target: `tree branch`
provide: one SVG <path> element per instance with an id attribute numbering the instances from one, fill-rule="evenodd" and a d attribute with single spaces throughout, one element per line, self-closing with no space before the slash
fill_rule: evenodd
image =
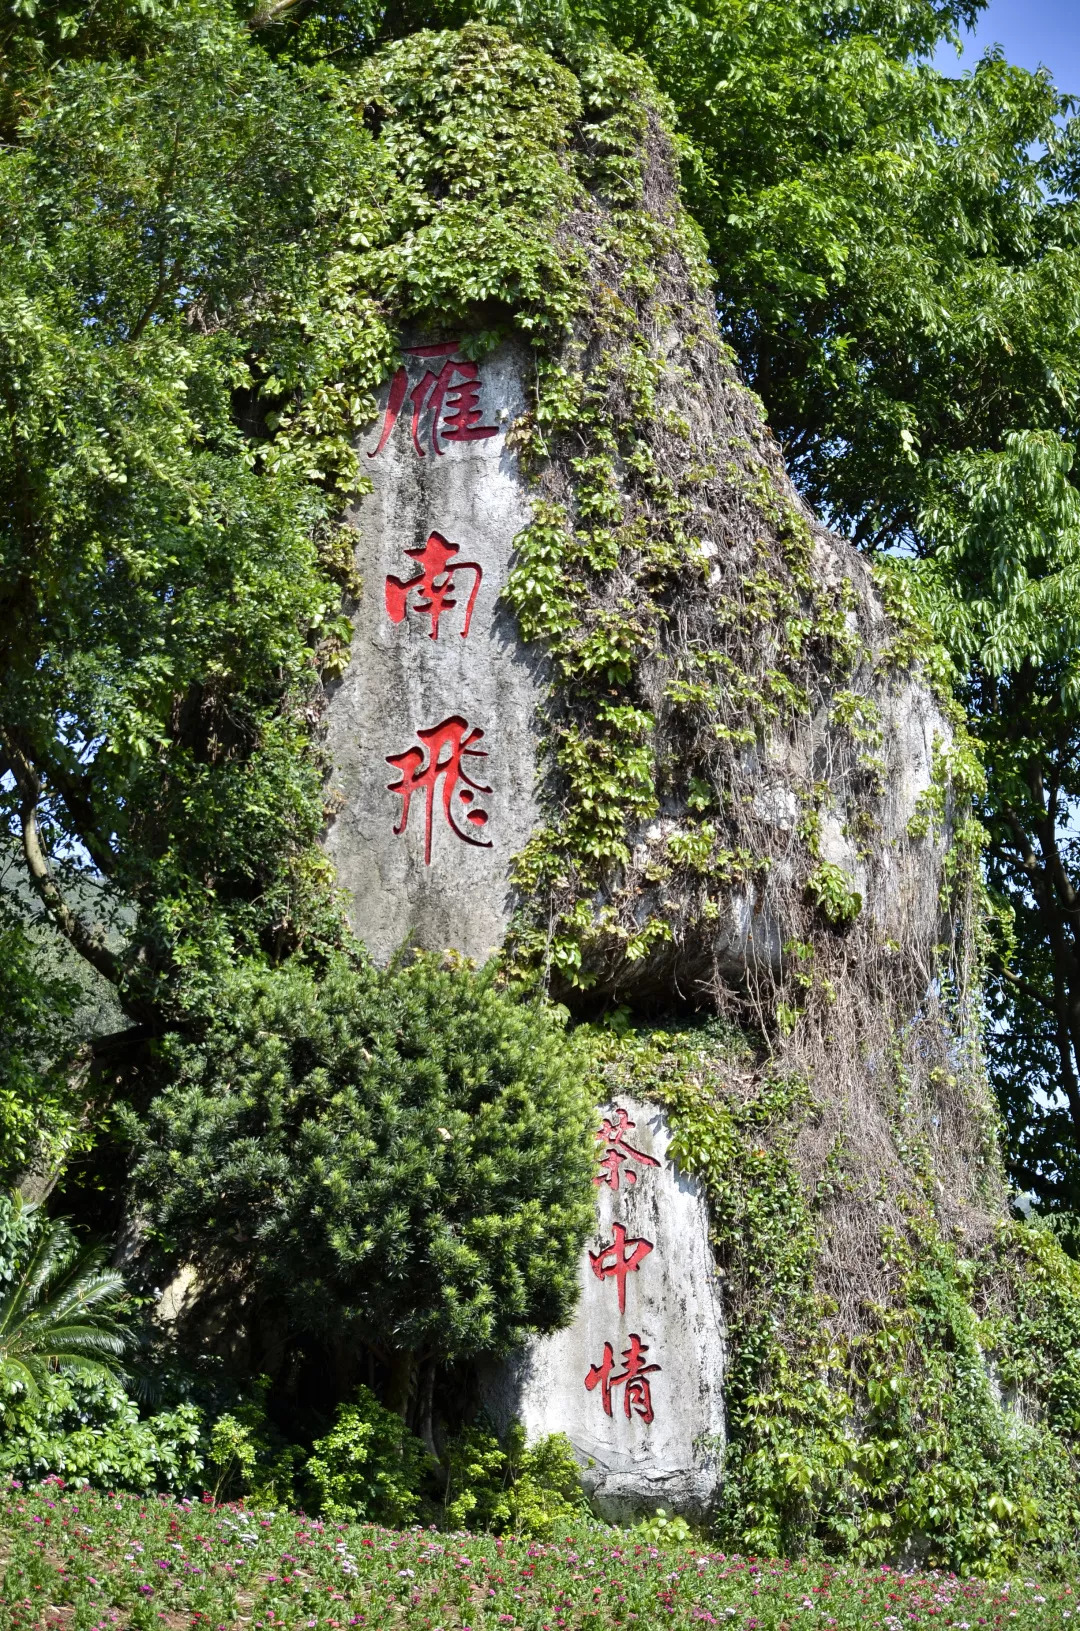
<path id="1" fill-rule="evenodd" d="M 1042 993 L 1027 981 L 1002 965 L 1000 969 L 1001 977 L 1011 986 L 1030 1001 L 1051 1014 L 1055 1014 L 1055 1005 L 1053 1000 Z"/>
<path id="2" fill-rule="evenodd" d="M 115 869 L 116 858 L 100 835 L 91 800 L 83 778 L 72 775 L 54 759 L 31 746 L 22 732 L 6 726 L 5 741 L 14 745 L 25 760 L 54 787 L 71 817 L 78 838 L 103 876 L 110 877 Z"/>
<path id="3" fill-rule="evenodd" d="M 1038 858 L 1032 841 L 1019 817 L 1011 806 L 1006 804 L 1002 808 L 1002 813 L 1013 837 L 1013 845 L 1022 868 L 1032 879 L 1039 870 Z"/>
<path id="4" fill-rule="evenodd" d="M 113 985 L 120 985 L 122 978 L 120 962 L 99 931 L 88 926 L 66 901 L 54 878 L 41 841 L 37 818 L 37 809 L 40 799 L 40 784 L 37 773 L 18 747 L 5 733 L 0 732 L 0 739 L 7 753 L 9 765 L 20 793 L 20 819 L 23 852 L 34 889 L 51 919 L 80 955 Z"/>
<path id="5" fill-rule="evenodd" d="M 1059 847 L 1055 811 L 1057 793 L 1054 781 L 1047 797 L 1042 768 L 1036 762 L 1030 766 L 1029 779 L 1033 797 L 1041 814 L 1035 825 L 1042 856 L 1042 872 L 1056 898 L 1057 905 L 1071 932 L 1074 944 L 1080 939 L 1080 899 L 1062 860 Z"/>
<path id="6" fill-rule="evenodd" d="M 272 3 L 259 6 L 247 21 L 247 28 L 252 31 L 257 31 L 275 24 L 288 13 L 304 2 L 304 0 L 272 0 Z"/>

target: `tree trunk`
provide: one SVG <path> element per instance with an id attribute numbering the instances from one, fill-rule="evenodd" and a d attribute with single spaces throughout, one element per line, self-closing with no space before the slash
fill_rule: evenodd
<path id="1" fill-rule="evenodd" d="M 388 1357 L 389 1374 L 386 1401 L 387 1408 L 398 1414 L 403 1421 L 407 1421 L 410 1401 L 415 1390 L 417 1363 L 415 1353 L 407 1350 L 394 1350 Z"/>
<path id="2" fill-rule="evenodd" d="M 418 1389 L 415 1412 L 414 1430 L 424 1443 L 429 1452 L 435 1460 L 439 1459 L 433 1432 L 433 1404 L 436 1363 L 435 1359 L 426 1359 L 420 1367 Z"/>

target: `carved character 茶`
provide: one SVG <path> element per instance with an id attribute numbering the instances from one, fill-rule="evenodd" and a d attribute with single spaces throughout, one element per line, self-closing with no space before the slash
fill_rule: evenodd
<path id="1" fill-rule="evenodd" d="M 626 1142 L 625 1133 L 635 1127 L 624 1108 L 617 1107 L 614 1120 L 604 1117 L 601 1128 L 596 1135 L 598 1141 L 604 1146 L 600 1158 L 601 1173 L 594 1178 L 595 1185 L 606 1184 L 614 1190 L 619 1190 L 621 1169 L 627 1161 L 641 1165 L 655 1168 L 660 1165 L 656 1159 L 638 1150 Z M 639 1175 L 630 1165 L 625 1172 L 627 1186 L 636 1183 Z"/>

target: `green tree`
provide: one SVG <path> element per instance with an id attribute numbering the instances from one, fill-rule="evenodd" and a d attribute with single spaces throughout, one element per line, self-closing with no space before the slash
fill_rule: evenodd
<path id="1" fill-rule="evenodd" d="M 321 772 L 309 747 L 312 687 L 343 649 L 336 546 L 319 437 L 292 457 L 280 435 L 272 459 L 259 457 L 268 434 L 258 390 L 279 406 L 296 390 L 300 355 L 315 357 L 324 260 L 338 234 L 342 201 L 363 189 L 368 136 L 305 71 L 274 67 L 235 24 L 196 8 L 175 20 L 146 63 L 69 64 L 0 162 L 0 515 L 2 795 L 41 914 L 103 976 L 137 1025 L 199 996 L 195 986 L 239 945 L 279 954 L 319 928 L 326 869 L 313 847 L 322 823 Z"/>
<path id="2" fill-rule="evenodd" d="M 1074 450 L 1052 432 L 1010 432 L 1001 451 L 953 454 L 939 462 L 936 494 L 921 521 L 936 547 L 920 568 L 918 589 L 965 677 L 963 693 L 985 749 L 988 783 L 983 816 L 989 834 L 988 879 L 1003 911 L 1003 929 L 990 964 L 990 1055 L 1004 1109 L 1014 1179 L 1047 1203 L 1075 1208 L 1080 1202 L 1080 804 L 1080 493 L 1074 483 Z"/>
<path id="3" fill-rule="evenodd" d="M 337 956 L 319 978 L 296 961 L 270 973 L 243 968 L 230 978 L 215 1023 L 199 1046 L 175 1042 L 175 1083 L 156 1096 L 140 1133 L 134 1183 L 139 1204 L 173 1258 L 218 1268 L 283 1314 L 292 1333 L 335 1333 L 374 1353 L 387 1369 L 386 1403 L 425 1428 L 435 1368 L 459 1359 L 505 1350 L 531 1329 L 551 1329 L 566 1321 L 577 1296 L 578 1253 L 592 1214 L 592 1136 L 595 1094 L 583 1045 L 565 1031 L 565 1016 L 545 1004 L 524 1004 L 499 991 L 492 975 L 444 968 L 429 958 L 389 975 Z"/>
<path id="4" fill-rule="evenodd" d="M 165 1011 L 211 999 L 219 967 L 236 954 L 286 955 L 330 930 L 318 853 L 320 779 L 310 740 L 312 684 L 343 659 L 338 590 L 349 574 L 331 522 L 353 473 L 349 437 L 394 349 L 393 320 L 530 288 L 554 274 L 530 236 L 538 218 L 531 200 L 514 219 L 524 245 L 513 281 L 474 232 L 460 240 L 479 261 L 471 280 L 432 253 L 406 267 L 392 245 L 432 223 L 463 230 L 499 166 L 469 169 L 452 114 L 462 110 L 416 31 L 492 19 L 556 54 L 595 89 L 606 73 L 595 47 L 602 36 L 650 65 L 683 134 L 687 196 L 708 240 L 721 320 L 809 498 L 866 550 L 953 561 L 981 459 L 998 461 L 991 486 L 1010 503 L 970 523 L 964 569 L 996 616 L 1012 603 L 995 570 L 1027 493 L 1036 446 L 1072 490 L 1078 415 L 1077 125 L 1052 82 L 988 56 L 973 74 L 950 78 L 927 61 L 982 10 L 981 0 L 793 0 L 792 5 L 526 0 L 271 0 L 248 11 L 204 1 L 8 4 L 0 16 L 7 145 L 0 157 L 0 393 L 6 429 L 0 440 L 5 679 L 0 711 L 8 806 L 42 910 L 119 991 L 134 1024 L 153 1030 Z M 1067 774 L 1072 694 L 1057 692 L 1061 729 L 1042 734 L 1054 664 L 1013 641 L 1005 664 L 974 663 L 970 640 L 951 647 L 988 750 L 990 874 L 1012 907 L 1028 976 L 999 958 L 995 1024 L 1026 1049 L 1035 1017 L 1042 1081 L 1067 1102 L 1078 1059 L 1062 1047 L 1061 992 L 1075 989 L 1075 870 Z M 418 73 L 407 140 L 381 145 L 352 111 L 357 71 L 376 48 L 409 35 L 388 74 Z M 999 1076 L 1024 1182 L 1042 1168 L 1027 1157 L 1076 1121 L 1047 1116 L 1006 1065 Z M 963 622 L 955 580 L 929 573 L 924 604 L 946 640 Z M 1042 575 L 1069 594 L 1070 522 L 1044 530 Z M 1040 817 L 1015 805 L 1018 743 L 1033 745 L 1023 783 L 1059 789 Z M 70 886 L 78 871 L 102 884 L 96 918 Z M 1041 860 L 1020 862 L 1006 795 Z M 555 66 L 534 52 L 533 71 L 560 103 Z M 566 188 L 537 154 L 533 188 Z M 431 192 L 393 185 L 412 164 Z"/>
<path id="5" fill-rule="evenodd" d="M 399 1415 L 383 1407 L 367 1387 L 359 1388 L 356 1403 L 340 1404 L 331 1431 L 315 1443 L 303 1470 L 316 1495 L 317 1509 L 333 1521 L 367 1520 L 403 1527 L 417 1519 L 420 1486 L 433 1463 L 422 1442 L 406 1428 Z"/>
<path id="6" fill-rule="evenodd" d="M 0 1184 L 9 1185 L 26 1176 L 29 1164 L 35 1160 L 44 1173 L 76 1139 L 82 1107 L 77 1095 L 86 1067 L 86 1051 L 74 1023 L 75 983 L 45 966 L 42 946 L 34 943 L 21 922 L 15 919 L 0 927 L 0 1168 Z"/>

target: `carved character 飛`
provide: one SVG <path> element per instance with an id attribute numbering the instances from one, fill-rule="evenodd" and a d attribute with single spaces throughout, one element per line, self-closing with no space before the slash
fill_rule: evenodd
<path id="1" fill-rule="evenodd" d="M 479 847 L 492 847 L 491 841 L 478 836 L 488 822 L 488 813 L 480 808 L 473 808 L 477 793 L 491 793 L 491 787 L 473 780 L 464 768 L 463 759 L 487 757 L 487 752 L 475 745 L 484 738 L 483 730 L 471 726 L 458 714 L 433 727 L 416 731 L 420 746 L 411 746 L 401 753 L 387 756 L 387 762 L 399 772 L 399 780 L 387 785 L 389 791 L 398 793 L 402 800 L 400 819 L 393 829 L 396 835 L 402 835 L 407 827 L 413 794 L 421 794 L 424 802 L 425 843 L 425 864 L 430 866 L 436 793 L 441 782 L 440 807 L 451 830 L 463 842 Z M 470 825 L 472 832 L 458 824 L 459 816 Z"/>

